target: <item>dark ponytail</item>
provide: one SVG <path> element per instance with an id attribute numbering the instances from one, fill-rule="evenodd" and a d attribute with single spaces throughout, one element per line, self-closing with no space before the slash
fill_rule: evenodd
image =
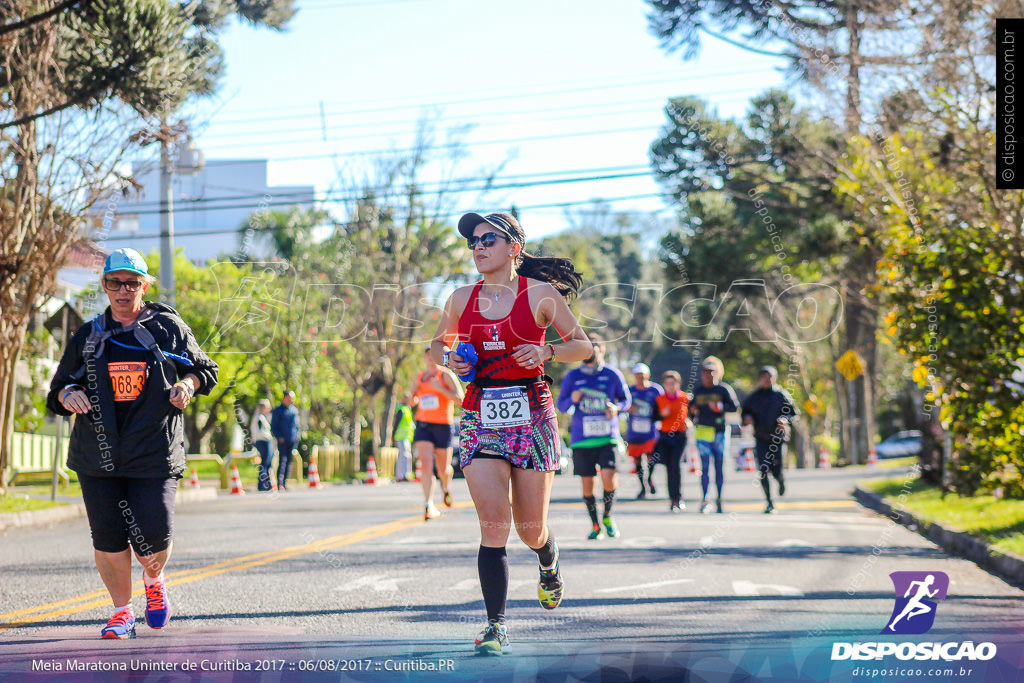
<path id="1" fill-rule="evenodd" d="M 576 270 L 571 260 L 567 258 L 534 256 L 527 253 L 523 247 L 515 263 L 515 269 L 518 275 L 549 283 L 570 303 L 578 296 L 583 284 L 582 274 Z M 498 213 L 489 215 L 500 217 L 501 223 L 506 224 L 513 234 L 514 240 L 521 245 L 525 245 L 525 234 L 516 217 L 509 213 Z"/>
<path id="2" fill-rule="evenodd" d="M 520 255 L 516 269 L 517 273 L 521 276 L 535 279 L 549 283 L 569 302 L 573 301 L 579 294 L 583 284 L 583 277 L 575 268 L 571 260 L 567 258 L 553 257 L 539 257 L 528 254 L 524 251 Z"/>

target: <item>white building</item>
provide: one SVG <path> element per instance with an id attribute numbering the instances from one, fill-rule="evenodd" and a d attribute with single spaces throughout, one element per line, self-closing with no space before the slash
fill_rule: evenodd
<path id="1" fill-rule="evenodd" d="M 305 209 L 313 208 L 315 189 L 311 186 L 267 186 L 267 160 L 255 159 L 206 160 L 204 169 L 192 176 L 175 174 L 173 178 L 173 222 L 175 250 L 183 248 L 186 258 L 200 265 L 217 257 L 237 253 L 243 239 L 239 231 L 249 224 L 251 214 L 263 211 L 286 211 L 295 206 Z M 107 250 L 130 247 L 146 254 L 160 249 L 160 180 L 157 162 L 136 162 L 133 166 L 134 178 L 143 188 L 126 199 L 114 199 L 114 219 L 105 225 L 106 239 L 96 241 Z M 255 241 L 247 253 L 266 257 L 268 241 Z M 110 211 L 111 203 L 97 207 L 99 215 Z"/>

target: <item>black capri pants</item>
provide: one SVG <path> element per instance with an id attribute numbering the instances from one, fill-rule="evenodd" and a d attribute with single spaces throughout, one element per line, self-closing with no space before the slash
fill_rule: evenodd
<path id="1" fill-rule="evenodd" d="M 175 496 L 179 479 L 162 477 L 154 478 L 99 477 L 78 474 L 94 547 L 101 552 L 116 553 L 126 550 L 130 545 L 138 555 L 146 556 L 166 550 L 170 545 L 172 536 Z"/>

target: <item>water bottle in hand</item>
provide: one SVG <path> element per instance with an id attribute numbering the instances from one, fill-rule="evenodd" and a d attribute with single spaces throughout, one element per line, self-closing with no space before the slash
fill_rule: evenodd
<path id="1" fill-rule="evenodd" d="M 459 376 L 460 379 L 465 382 L 471 382 L 475 377 L 475 366 L 478 360 L 477 352 L 472 344 L 465 342 L 460 342 L 456 348 L 455 353 L 460 356 L 463 360 L 471 365 L 467 373 Z"/>

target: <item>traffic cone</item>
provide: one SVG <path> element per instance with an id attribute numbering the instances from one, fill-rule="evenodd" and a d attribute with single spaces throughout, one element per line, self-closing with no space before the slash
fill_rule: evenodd
<path id="1" fill-rule="evenodd" d="M 236 464 L 232 464 L 231 467 L 230 494 L 237 495 L 244 495 L 245 492 L 242 486 L 238 469 Z"/>
<path id="2" fill-rule="evenodd" d="M 312 460 L 309 465 L 308 475 L 309 488 L 323 489 L 318 472 L 316 461 Z"/>
<path id="3" fill-rule="evenodd" d="M 827 448 L 823 445 L 820 449 L 820 452 L 818 466 L 819 469 L 830 469 L 831 467 L 830 455 Z"/>
<path id="4" fill-rule="evenodd" d="M 420 457 L 416 457 L 415 470 L 415 481 L 420 482 L 422 478 L 422 461 Z"/>
<path id="5" fill-rule="evenodd" d="M 374 459 L 371 454 L 368 458 L 365 483 L 369 485 L 379 485 L 377 474 L 377 471 Z"/>
<path id="6" fill-rule="evenodd" d="M 747 447 L 746 451 L 746 455 L 744 463 L 744 472 L 755 472 L 756 468 L 754 458 L 753 449 Z"/>
<path id="7" fill-rule="evenodd" d="M 191 474 L 188 487 L 190 489 L 201 489 L 200 483 L 198 477 L 197 471 L 194 467 L 191 471 Z"/>
<path id="8" fill-rule="evenodd" d="M 867 465 L 870 468 L 875 468 L 878 464 L 878 459 L 875 447 L 873 445 L 869 451 Z"/>

